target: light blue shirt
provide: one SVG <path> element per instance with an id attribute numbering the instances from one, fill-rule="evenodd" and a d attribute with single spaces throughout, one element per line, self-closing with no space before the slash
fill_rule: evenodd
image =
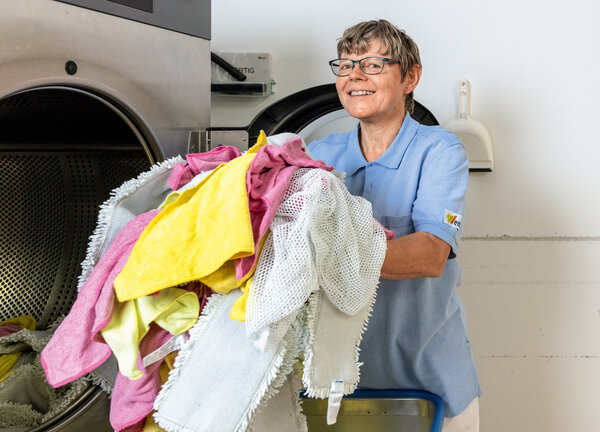
<path id="1" fill-rule="evenodd" d="M 361 387 L 379 389 L 418 389 L 433 392 L 444 399 L 447 416 L 452 417 L 460 413 L 481 392 L 467 333 L 463 306 L 455 291 L 455 287 L 460 284 L 461 273 L 457 258 L 468 175 L 468 161 L 462 145 L 455 135 L 438 127 L 421 125 L 407 114 L 400 131 L 390 147 L 375 161 L 367 163 L 361 151 L 358 140 L 358 127 L 351 132 L 331 135 L 308 145 L 312 158 L 324 161 L 338 171 L 346 172 L 345 184 L 351 193 L 366 198 L 372 205 L 374 217 L 389 229 L 394 230 L 396 237 L 419 231 L 429 232 L 447 242 L 453 249 L 439 278 L 417 278 L 402 280 L 381 279 L 373 312 L 361 344 Z"/>

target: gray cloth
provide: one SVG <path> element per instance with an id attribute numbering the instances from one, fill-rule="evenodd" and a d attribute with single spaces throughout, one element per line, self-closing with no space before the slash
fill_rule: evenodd
<path id="1" fill-rule="evenodd" d="M 53 331 L 31 331 L 23 328 L 23 330 L 0 338 L 0 354 L 21 353 L 20 358 L 14 366 L 11 373 L 0 385 L 0 427 L 11 427 L 11 431 L 21 430 L 12 427 L 31 427 L 41 425 L 69 407 L 72 403 L 83 391 L 89 387 L 89 380 L 85 377 L 79 379 L 68 385 L 55 389 L 48 384 L 43 370 L 39 360 L 39 353 L 50 339 Z"/>

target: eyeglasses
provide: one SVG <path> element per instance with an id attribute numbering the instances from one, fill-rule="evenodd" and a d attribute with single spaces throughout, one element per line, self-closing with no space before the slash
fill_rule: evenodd
<path id="1" fill-rule="evenodd" d="M 350 74 L 357 62 L 361 69 L 365 74 L 372 75 L 378 74 L 382 72 L 386 63 L 392 64 L 399 63 L 399 61 L 394 59 L 379 57 L 366 57 L 359 60 L 343 59 L 344 58 L 335 59 L 328 62 L 334 74 L 341 77 L 350 75 Z"/>

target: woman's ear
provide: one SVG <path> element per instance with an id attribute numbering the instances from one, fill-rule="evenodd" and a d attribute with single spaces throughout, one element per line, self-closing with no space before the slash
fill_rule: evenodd
<path id="1" fill-rule="evenodd" d="M 403 84 L 404 88 L 404 94 L 409 94 L 414 91 L 418 84 L 422 73 L 422 69 L 420 65 L 415 64 L 408 70 L 405 76 Z"/>

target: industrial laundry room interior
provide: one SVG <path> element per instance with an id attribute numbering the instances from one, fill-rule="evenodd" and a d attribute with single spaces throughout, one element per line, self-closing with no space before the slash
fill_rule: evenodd
<path id="1" fill-rule="evenodd" d="M 316 1 L 288 2 L 221 0 L 210 2 L 210 34 L 189 37 L 194 29 L 166 29 L 161 22 L 145 25 L 128 19 L 122 21 L 68 6 L 69 1 L 30 0 L 20 10 L 35 9 L 36 26 L 0 27 L 0 59 L 16 69 L 0 81 L 0 109 L 25 123 L 45 118 L 31 136 L 21 137 L 10 117 L 5 117 L 1 134 L 36 151 L 48 142 L 62 142 L 61 125 L 54 116 L 66 109 L 79 125 L 85 149 L 73 140 L 29 158 L 22 148 L 0 148 L 20 176 L 26 177 L 33 171 L 48 171 L 32 185 L 38 195 L 19 208 L 19 215 L 34 211 L 36 200 L 56 200 L 95 196 L 72 214 L 60 215 L 65 233 L 40 229 L 39 234 L 14 240 L 10 224 L 24 221 L 5 217 L 3 256 L 23 255 L 45 267 L 34 253 L 41 235 L 69 237 L 61 247 L 67 250 L 73 237 L 85 255 L 85 229 L 71 223 L 86 218 L 86 230 L 93 229 L 96 208 L 108 191 L 162 159 L 174 156 L 187 144 L 187 129 L 242 127 L 249 124 L 257 114 L 291 94 L 335 81 L 327 62 L 336 56 L 335 43 L 345 28 L 362 20 L 384 18 L 404 29 L 419 44 L 424 72 L 415 96 L 444 125 L 459 117 L 459 87 L 467 79 L 471 86 L 471 116 L 486 126 L 493 144 L 493 171 L 470 173 L 463 235 L 459 255 L 463 280 L 458 292 L 466 308 L 470 339 L 483 390 L 480 403 L 482 432 L 528 431 L 560 432 L 598 429 L 595 413 L 600 402 L 600 291 L 600 232 L 596 185 L 600 184 L 600 145 L 593 131 L 598 114 L 600 60 L 596 54 L 600 31 L 596 23 L 600 6 L 590 1 L 477 2 L 472 0 L 417 2 L 383 0 L 379 2 Z M 210 94 L 208 52 L 268 53 L 273 84 L 264 95 Z M 38 48 L 39 61 L 24 69 L 21 61 L 10 63 L 36 45 L 27 43 L 15 51 L 7 41 L 30 35 L 31 28 L 42 30 L 47 42 L 58 36 L 57 45 Z M 79 68 L 76 74 L 63 79 L 70 70 L 63 60 L 58 66 L 44 60 L 57 58 L 63 45 L 76 46 L 72 59 Z M 53 321 L 63 299 L 61 294 L 38 306 L 45 326 Z M 120 136 L 86 134 L 97 119 L 115 124 Z M 309 137 L 354 127 L 354 121 L 344 117 L 323 126 Z M 67 20 L 72 27 L 51 25 L 48 16 L 58 7 L 60 16 L 82 17 L 82 21 Z M 75 285 L 78 261 L 66 263 L 55 262 Z M 75 38 L 90 25 L 106 29 L 94 38 Z M 16 0 L 0 0 L 0 17 L 23 15 L 5 7 Z M 105 408 L 88 388 L 85 401 L 103 413 Z M 39 191 L 62 173 L 69 181 L 50 185 L 55 195 Z M 133 41 L 127 38 L 132 26 L 146 36 Z M 72 184 L 88 182 L 91 190 L 72 188 Z M 158 5 L 161 0 L 137 1 L 137 5 Z M 44 167 L 48 158 L 56 162 L 54 172 Z M 40 79 L 39 71 L 50 70 L 50 79 Z M 5 186 L 2 196 L 12 198 L 13 191 Z M 37 89 L 21 93 L 24 83 Z M 24 274 L 22 285 L 34 284 Z M 65 157 L 64 149 L 76 153 Z M 45 223 L 58 216 L 51 213 Z"/>
<path id="2" fill-rule="evenodd" d="M 600 400 L 600 268 L 597 264 L 600 247 L 598 192 L 600 148 L 595 126 L 598 116 L 600 58 L 595 53 L 600 30 L 594 21 L 600 6 L 590 1 L 475 2 L 470 0 L 421 2 L 393 1 L 369 2 L 327 1 L 282 2 L 221 0 L 212 4 L 212 50 L 219 52 L 270 52 L 275 94 L 260 98 L 235 97 L 212 94 L 211 126 L 245 125 L 262 109 L 285 96 L 305 88 L 335 81 L 326 63 L 336 57 L 335 42 L 347 26 L 363 20 L 386 18 L 405 30 L 419 44 L 424 72 L 414 97 L 432 111 L 442 125 L 458 116 L 458 85 L 465 78 L 472 83 L 471 115 L 487 126 L 494 145 L 494 168 L 492 173 L 470 173 L 460 259 L 464 281 L 458 292 L 465 305 L 471 342 L 482 385 L 481 430 L 489 432 L 522 431 L 557 432 L 598 429 L 595 413 Z"/>

